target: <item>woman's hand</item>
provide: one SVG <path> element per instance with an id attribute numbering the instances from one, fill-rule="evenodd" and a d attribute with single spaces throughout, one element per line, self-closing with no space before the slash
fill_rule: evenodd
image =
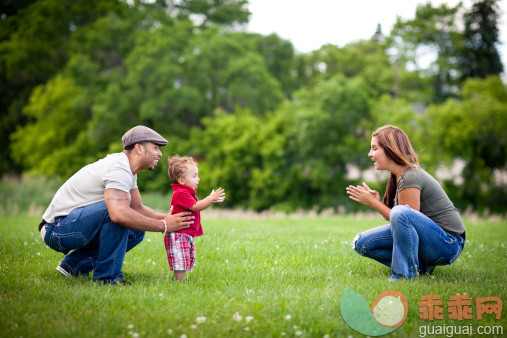
<path id="1" fill-rule="evenodd" d="M 363 182 L 363 186 L 348 186 L 346 189 L 348 194 L 351 199 L 364 205 L 372 207 L 375 201 L 381 201 L 380 194 L 376 191 L 369 188 L 366 183 Z"/>

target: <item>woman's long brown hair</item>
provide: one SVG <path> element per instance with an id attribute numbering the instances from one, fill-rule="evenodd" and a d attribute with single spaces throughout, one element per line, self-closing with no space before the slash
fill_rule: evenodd
<path id="1" fill-rule="evenodd" d="M 388 125 L 379 128 L 374 132 L 372 133 L 372 137 L 376 137 L 379 145 L 384 151 L 387 157 L 398 165 L 407 165 L 413 168 L 417 168 L 419 165 L 419 161 L 417 153 L 414 150 L 406 133 L 397 127 Z M 396 176 L 392 173 L 391 173 L 383 199 L 384 204 L 391 208 L 394 206 L 394 200 L 397 188 L 397 183 Z"/>

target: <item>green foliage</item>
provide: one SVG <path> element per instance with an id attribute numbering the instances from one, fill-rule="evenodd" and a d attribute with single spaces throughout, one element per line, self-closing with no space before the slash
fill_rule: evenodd
<path id="1" fill-rule="evenodd" d="M 257 45 L 258 51 L 263 57 L 270 75 L 271 74 L 278 80 L 286 97 L 290 97 L 293 92 L 301 86 L 298 82 L 298 78 L 294 76 L 296 59 L 294 48 L 290 42 L 280 38 L 275 34 L 271 34 L 267 36 L 252 35 L 253 38 L 258 40 Z"/>
<path id="2" fill-rule="evenodd" d="M 260 161 L 260 145 L 258 141 L 259 132 L 262 126 L 261 118 L 254 115 L 248 110 L 239 109 L 233 114 L 227 114 L 217 110 L 212 118 L 206 117 L 203 121 L 204 130 L 198 129 L 193 130 L 190 141 L 194 146 L 192 154 L 202 158 L 199 164 L 199 173 L 201 180 L 199 189 L 200 193 L 206 196 L 214 189 L 221 187 L 225 189 L 227 194 L 227 201 L 225 205 L 240 205 L 249 200 L 249 183 L 252 178 L 252 168 L 257 167 Z"/>
<path id="3" fill-rule="evenodd" d="M 330 79 L 338 74 L 342 74 L 349 78 L 358 77 L 362 77 L 375 91 L 376 95 L 380 95 L 386 93 L 392 93 L 393 71 L 389 60 L 389 56 L 385 53 L 385 46 L 373 40 L 368 40 L 349 44 L 341 48 L 331 45 L 323 46 L 320 50 L 312 52 L 309 62 L 311 66 L 312 81 L 316 83 L 320 81 Z"/>
<path id="4" fill-rule="evenodd" d="M 499 79 L 467 82 L 462 91 L 459 48 L 475 38 L 495 45 L 495 21 L 475 31 L 482 15 L 489 13 L 494 17 L 496 8 L 490 0 L 479 1 L 464 15 L 469 31 L 460 33 L 458 13 L 463 7 L 420 5 L 414 18 L 398 22 L 386 41 L 379 37 L 351 43 L 343 47 L 326 45 L 308 54 L 296 54 L 291 43 L 273 34 L 266 36 L 244 33 L 237 27 L 248 20 L 246 1 L 178 1 L 168 0 L 123 2 L 119 1 L 6 1 L 6 18 L 0 20 L 0 105 L 1 156 L 0 174 L 11 171 L 68 177 L 84 165 L 122 148 L 120 140 L 125 131 L 139 123 L 154 128 L 171 141 L 164 149 L 164 157 L 177 153 L 195 155 L 200 159 L 203 193 L 222 185 L 232 194 L 226 205 L 262 210 L 272 208 L 291 210 L 302 208 L 353 207 L 342 190 L 348 184 L 347 167 L 372 168 L 367 155 L 371 131 L 384 124 L 398 125 L 408 133 L 425 167 L 431 171 L 459 156 L 468 161 L 463 180 L 481 183 L 445 187 L 461 209 L 476 204 L 479 209 L 488 204 L 485 200 L 502 201 L 505 189 L 500 178 L 505 172 L 505 88 Z M 164 162 L 152 172 L 138 175 L 141 190 L 171 191 Z M 417 63 L 421 50 L 437 50 L 438 57 L 434 64 L 424 69 Z M 444 101 L 448 96 L 456 99 L 431 106 L 425 113 L 427 103 Z M 505 212 L 506 207 L 492 202 L 493 210 Z M 478 50 L 468 50 L 478 58 L 481 54 Z"/>
<path id="5" fill-rule="evenodd" d="M 474 76 L 475 77 L 485 78 L 489 75 L 499 75 L 503 70 L 503 66 L 497 48 L 499 41 L 499 32 L 498 23 L 500 16 L 499 4 L 497 0 L 481 0 L 474 3 L 471 10 L 465 14 L 464 19 L 465 23 L 464 38 L 464 43 L 459 54 L 459 62 L 463 80 Z"/>
<path id="6" fill-rule="evenodd" d="M 463 37 L 458 28 L 457 12 L 462 6 L 461 2 L 455 7 L 449 7 L 445 4 L 435 7 L 428 3 L 417 7 L 415 18 L 406 20 L 398 19 L 391 33 L 388 43 L 394 49 L 395 57 L 401 69 L 408 67 L 420 70 L 418 64 L 418 58 L 422 51 L 427 50 L 436 51 L 438 56 L 432 67 L 422 70 L 422 76 L 428 76 L 432 78 L 433 92 L 433 101 L 441 101 L 448 97 L 454 96 L 459 90 L 458 85 L 457 56 Z"/>
<path id="7" fill-rule="evenodd" d="M 369 118 L 370 110 L 368 102 L 372 95 L 372 91 L 363 79 L 359 78 L 348 80 L 341 74 L 326 81 L 321 82 L 312 90 L 303 90 L 296 94 L 294 107 L 295 123 L 292 130 L 293 143 L 291 147 L 294 152 L 293 166 L 298 169 L 307 184 L 305 194 L 309 198 L 308 203 L 322 207 L 337 206 L 337 200 L 336 191 L 340 191 L 345 185 L 346 164 L 355 162 L 364 155 L 361 142 L 356 141 L 364 135 L 359 125 Z"/>
<path id="8" fill-rule="evenodd" d="M 357 141 L 359 125 L 370 115 L 368 101 L 371 96 L 371 90 L 362 79 L 348 80 L 341 75 L 317 85 L 313 90 L 303 90 L 295 95 L 295 100 L 299 103 L 286 103 L 274 113 L 261 117 L 255 115 L 249 110 L 237 109 L 233 115 L 218 111 L 214 116 L 203 120 L 203 129 L 195 129 L 189 142 L 194 146 L 191 154 L 203 159 L 200 163 L 201 188 L 207 192 L 214 188 L 223 187 L 228 191 L 228 205 L 247 206 L 258 210 L 273 207 L 292 208 L 317 206 L 321 208 L 338 205 L 344 197 L 335 195 L 345 185 L 346 164 L 362 157 L 362 150 Z"/>
<path id="9" fill-rule="evenodd" d="M 12 156 L 26 167 L 38 172 L 48 175 L 53 174 L 70 175 L 74 167 L 68 163 L 72 161 L 72 155 L 78 154 L 68 154 L 67 147 L 75 142 L 78 134 L 86 120 L 88 111 L 85 98 L 87 93 L 68 78 L 59 75 L 44 86 L 36 87 L 29 103 L 25 108 L 24 113 L 31 118 L 37 121 L 37 123 L 29 124 L 12 134 Z M 48 149 L 51 155 L 48 157 Z"/>
<path id="10" fill-rule="evenodd" d="M 69 57 L 69 40 L 79 31 L 99 18 L 111 12 L 120 13 L 124 8 L 123 2 L 117 1 L 91 0 L 48 0 L 46 1 L 17 1 L 15 5 L 7 2 L 1 11 L 8 16 L 0 21 L 0 93 L 0 132 L 2 144 L 8 144 L 11 133 L 21 125 L 31 121 L 22 113 L 25 105 L 29 104 L 29 100 L 32 90 L 38 86 L 43 85 L 62 70 Z M 13 165 L 9 147 L 0 147 L 0 157 L 4 159 L 0 165 L 0 175 L 14 169 L 20 170 Z"/>
<path id="11" fill-rule="evenodd" d="M 225 25 L 230 25 L 246 23 L 250 14 L 246 6 L 249 2 L 246 0 L 184 0 L 180 1 L 168 0 L 165 2 L 170 3 L 170 6 L 179 9 L 178 14 L 180 18 L 187 18 L 191 15 L 199 17 L 201 23 L 200 25 L 204 27 L 214 24 Z"/>
<path id="12" fill-rule="evenodd" d="M 445 155 L 449 158 L 457 155 L 466 161 L 464 172 L 465 182 L 457 194 L 458 199 L 468 201 L 479 210 L 489 209 L 498 212 L 504 209 L 504 202 L 507 196 L 505 189 L 500 186 L 505 183 L 495 181 L 495 173 L 499 174 L 507 169 L 507 136 L 505 132 L 507 125 L 507 88 L 498 77 L 490 77 L 483 80 L 476 79 L 467 81 L 464 86 L 462 101 L 448 100 L 444 105 L 431 107 L 428 111 L 431 125 L 428 134 L 433 144 L 431 148 L 435 150 L 435 159 L 441 160 Z"/>

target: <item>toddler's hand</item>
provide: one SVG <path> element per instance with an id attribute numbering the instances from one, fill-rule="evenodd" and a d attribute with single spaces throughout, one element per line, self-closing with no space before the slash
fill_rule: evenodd
<path id="1" fill-rule="evenodd" d="M 224 189 L 220 188 L 216 190 L 213 190 L 209 196 L 211 199 L 213 203 L 218 202 L 223 202 L 225 198 L 225 194 Z"/>

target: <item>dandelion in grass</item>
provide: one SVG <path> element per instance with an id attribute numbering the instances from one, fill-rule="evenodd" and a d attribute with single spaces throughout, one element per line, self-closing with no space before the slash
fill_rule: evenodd
<path id="1" fill-rule="evenodd" d="M 173 334 L 173 330 L 172 329 L 168 329 L 167 332 L 168 335 L 172 335 Z"/>
<path id="2" fill-rule="evenodd" d="M 179 337 L 182 338 L 187 338 L 187 335 L 185 334 L 183 334 Z"/>
<path id="3" fill-rule="evenodd" d="M 197 317 L 196 322 L 198 324 L 202 324 L 206 322 L 206 317 Z"/>
<path id="4" fill-rule="evenodd" d="M 133 333 L 132 336 L 134 338 L 138 338 L 139 336 L 139 334 L 137 333 Z"/>
<path id="5" fill-rule="evenodd" d="M 502 242 L 501 247 L 504 248 L 504 244 Z"/>
<path id="6" fill-rule="evenodd" d="M 325 338 L 330 338 L 330 335 L 328 334 L 326 334 L 322 337 Z"/>
<path id="7" fill-rule="evenodd" d="M 285 317 L 286 320 L 290 320 L 291 319 L 291 315 L 289 314 L 288 313 Z"/>
<path id="8" fill-rule="evenodd" d="M 302 332 L 300 331 L 296 331 L 295 334 L 297 336 L 301 336 L 302 334 Z"/>
<path id="9" fill-rule="evenodd" d="M 152 262 L 152 266 L 153 264 L 155 267 L 156 263 L 157 262 Z"/>
<path id="10" fill-rule="evenodd" d="M 233 319 L 232 317 L 233 320 L 238 322 L 242 320 L 242 316 L 237 312 L 233 315 Z"/>
<path id="11" fill-rule="evenodd" d="M 245 327 L 244 330 L 244 331 L 248 331 L 251 329 L 249 327 Z"/>
<path id="12" fill-rule="evenodd" d="M 135 328 L 134 327 L 134 325 L 132 324 L 130 324 L 126 327 L 129 329 Z"/>
<path id="13" fill-rule="evenodd" d="M 193 324 L 189 327 L 192 329 L 196 329 L 198 327 L 194 324 Z"/>
<path id="14" fill-rule="evenodd" d="M 251 321 L 255 318 L 251 316 L 246 316 L 245 319 L 246 323 L 252 322 Z"/>
<path id="15" fill-rule="evenodd" d="M 281 336 L 286 336 L 286 333 L 285 332 L 281 332 Z"/>
<path id="16" fill-rule="evenodd" d="M 24 244 L 26 247 L 28 243 L 26 242 L 24 242 Z"/>

